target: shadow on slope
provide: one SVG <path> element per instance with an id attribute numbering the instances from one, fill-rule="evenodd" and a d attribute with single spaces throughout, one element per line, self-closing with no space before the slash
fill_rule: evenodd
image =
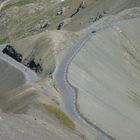
<path id="1" fill-rule="evenodd" d="M 23 73 L 18 70 L 6 62 L 2 60 L 0 60 L 0 96 L 2 96 L 6 94 L 8 92 L 24 84 L 25 83 L 25 79 Z"/>

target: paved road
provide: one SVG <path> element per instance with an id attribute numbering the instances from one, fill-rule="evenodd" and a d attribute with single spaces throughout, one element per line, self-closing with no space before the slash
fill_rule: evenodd
<path id="1" fill-rule="evenodd" d="M 100 21 L 96 23 L 92 26 L 86 29 L 88 30 L 84 31 L 87 33 L 85 34 L 84 34 L 78 42 L 78 43 L 71 47 L 65 56 L 60 64 L 57 68 L 53 76 L 54 79 L 56 83 L 56 85 L 64 95 L 65 107 L 65 111 L 69 113 L 69 114 L 76 122 L 81 124 L 84 127 L 96 134 L 99 140 L 108 140 L 113 139 L 105 133 L 94 125 L 94 124 L 89 123 L 83 116 L 82 117 L 76 108 L 76 97 L 74 88 L 71 87 L 67 80 L 67 73 L 68 67 L 74 57 L 84 45 L 94 34 L 91 33 L 91 31 L 96 30 L 96 31 L 100 29 L 101 27 L 103 28 L 101 24 L 99 23 L 103 22 L 100 20 Z M 19 63 L 10 57 L 2 53 L 2 49 L 3 49 L 5 45 L 0 45 L 0 59 L 1 59 L 7 62 L 19 70 L 24 74 L 26 79 L 26 83 L 30 83 L 34 82 L 38 80 L 38 78 L 35 72 L 26 67 L 20 63 Z"/>
<path id="2" fill-rule="evenodd" d="M 53 76 L 54 80 L 55 78 L 56 85 L 64 95 L 65 107 L 65 111 L 69 113 L 69 114 L 76 122 L 81 124 L 84 127 L 96 134 L 99 140 L 108 140 L 113 139 L 105 133 L 103 132 L 93 124 L 89 123 L 83 116 L 82 117 L 76 108 L 76 97 L 74 88 L 71 87 L 67 80 L 67 73 L 68 67 L 74 57 L 80 50 L 84 45 L 94 34 L 91 33 L 91 31 L 100 29 L 103 26 L 99 23 L 103 22 L 101 20 L 98 24 L 98 22 L 92 26 L 88 28 L 87 27 L 86 34 L 84 34 L 78 42 L 78 43 L 71 47 L 65 56 L 60 64 L 57 68 Z M 26 79 L 26 83 L 30 83 L 34 82 L 38 80 L 38 77 L 35 72 L 26 67 L 20 63 L 19 63 L 10 57 L 2 53 L 2 49 L 6 46 L 4 45 L 0 45 L 0 59 L 1 59 L 7 62 L 19 70 L 24 74 Z"/>
<path id="3" fill-rule="evenodd" d="M 22 64 L 13 59 L 7 55 L 2 53 L 2 51 L 5 46 L 6 45 L 0 45 L 0 59 L 5 60 L 3 61 L 7 62 L 14 67 L 23 73 L 25 77 L 25 82 L 28 83 L 32 83 L 38 80 L 39 79 L 36 73 L 30 69 L 26 67 Z"/>
<path id="4" fill-rule="evenodd" d="M 86 34 L 85 34 L 79 39 L 78 43 L 71 47 L 68 51 L 64 57 L 62 61 L 55 71 L 55 72 L 53 75 L 53 77 L 56 83 L 56 85 L 63 94 L 64 98 L 64 102 L 65 102 L 64 106 L 65 111 L 69 113 L 69 114 L 76 122 L 81 124 L 84 127 L 91 131 L 95 134 L 97 134 L 98 140 L 110 140 L 114 139 L 104 132 L 97 127 L 96 126 L 95 124 L 92 124 L 81 115 L 76 108 L 76 97 L 75 90 L 69 83 L 67 79 L 67 73 L 69 65 L 75 56 L 80 50 L 84 45 L 94 34 L 93 34 L 90 32 L 94 30 L 98 31 L 104 28 L 104 25 L 101 24 L 103 19 L 102 19 L 98 22 L 97 22 L 85 30 Z M 13 59 L 2 53 L 2 48 L 3 50 L 4 45 L 0 45 L 0 59 L 1 59 L 7 62 L 19 70 L 22 71 L 25 76 L 26 80 L 27 83 L 31 83 L 37 81 L 38 79 L 38 78 L 35 72 L 27 68 L 23 65 L 20 63 L 19 63 Z M 26 71 L 24 70 L 27 69 Z"/>
<path id="5" fill-rule="evenodd" d="M 75 56 L 89 39 L 95 34 L 91 33 L 94 29 L 94 31 L 96 30 L 97 31 L 104 27 L 101 25 L 102 21 L 101 19 L 100 21 L 95 24 L 91 26 L 85 30 L 86 34 L 85 34 L 79 39 L 78 43 L 71 47 L 66 54 L 60 64 L 55 71 L 55 72 L 53 75 L 54 80 L 57 87 L 63 95 L 64 99 L 64 106 L 63 106 L 65 111 L 78 123 L 79 123 L 88 130 L 92 132 L 96 135 L 97 135 L 98 140 L 114 140 L 114 138 L 113 138 L 104 132 L 94 124 L 91 123 L 86 120 L 87 119 L 83 117 L 77 109 L 76 106 L 76 94 L 75 90 L 69 83 L 67 79 L 67 73 L 69 65 L 70 64 L 72 60 Z"/>
<path id="6" fill-rule="evenodd" d="M 95 32 L 94 34 L 90 33 L 93 31 L 99 32 L 97 31 L 103 30 L 107 28 L 107 25 L 102 24 L 105 19 L 106 21 L 106 18 L 102 18 L 102 19 L 98 21 L 91 26 L 84 30 L 85 34 L 79 39 L 78 43 L 71 47 L 65 55 L 60 64 L 55 71 L 53 75 L 54 80 L 57 87 L 63 95 L 64 99 L 64 106 L 63 104 L 64 109 L 75 121 L 79 123 L 83 126 L 86 127 L 89 131 L 93 131 L 97 136 L 98 140 L 112 140 L 116 139 L 112 137 L 108 135 L 108 134 L 104 132 L 94 124 L 90 122 L 83 116 L 80 113 L 77 109 L 76 104 L 76 94 L 75 90 L 70 84 L 67 79 L 67 73 L 69 65 L 75 56 L 89 39 L 93 36 L 94 36 Z M 116 22 L 117 23 L 112 23 L 112 27 L 115 27 L 117 31 L 118 32 L 122 33 L 122 31 L 118 28 L 120 23 L 120 22 Z M 130 19 L 122 21 L 121 22 L 126 24 L 129 20 Z M 138 18 L 134 19 L 137 20 Z"/>

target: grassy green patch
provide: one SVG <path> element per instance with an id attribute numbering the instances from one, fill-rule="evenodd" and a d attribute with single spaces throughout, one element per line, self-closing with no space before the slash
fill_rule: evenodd
<path id="1" fill-rule="evenodd" d="M 62 124 L 64 124 L 68 127 L 72 129 L 75 129 L 75 125 L 73 121 L 59 108 L 52 105 L 48 105 L 44 104 L 44 105 L 48 112 L 53 113 L 51 114 L 55 114 L 53 115 L 62 122 L 64 123 Z"/>

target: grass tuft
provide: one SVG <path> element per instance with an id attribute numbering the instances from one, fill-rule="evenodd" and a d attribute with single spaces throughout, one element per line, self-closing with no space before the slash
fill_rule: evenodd
<path id="1" fill-rule="evenodd" d="M 52 113 L 52 114 L 64 124 L 68 127 L 72 129 L 75 129 L 75 125 L 73 121 L 67 116 L 65 112 L 64 112 L 59 108 L 52 105 L 48 105 L 44 104 L 44 105 L 48 112 Z"/>

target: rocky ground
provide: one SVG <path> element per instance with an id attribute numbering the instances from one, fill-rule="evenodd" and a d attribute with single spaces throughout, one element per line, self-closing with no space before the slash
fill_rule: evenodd
<path id="1" fill-rule="evenodd" d="M 99 127 L 103 128 L 106 132 L 120 140 L 123 138 L 123 140 L 128 138 L 138 140 L 139 136 L 139 120 L 138 115 L 135 109 L 139 111 L 138 107 L 134 108 L 139 105 L 139 95 L 135 94 L 131 88 L 131 84 L 135 83 L 139 85 L 139 61 L 138 46 L 140 42 L 138 38 L 139 34 L 139 20 L 131 25 L 122 26 L 122 30 L 126 33 L 124 35 L 120 33 L 116 33 L 119 29 L 111 25 L 123 20 L 130 19 L 139 18 L 140 14 L 140 0 L 87 0 L 83 2 L 80 0 L 0 0 L 0 44 L 10 43 L 15 48 L 17 52 L 21 53 L 23 57 L 22 64 L 26 65 L 31 59 L 38 63 L 43 67 L 43 71 L 41 73 L 37 73 L 38 79 L 36 82 L 25 83 L 26 79 L 25 75 L 15 68 L 4 61 L 0 60 L 0 106 L 1 110 L 0 117 L 0 140 L 47 140 L 45 139 L 52 140 L 78 140 L 83 139 L 92 140 L 97 138 L 94 135 L 83 128 L 75 122 L 74 123 L 76 127 L 73 130 L 60 119 L 55 111 L 49 112 L 45 105 L 52 105 L 60 108 L 63 103 L 63 97 L 52 78 L 52 74 L 57 68 L 67 50 L 77 42 L 81 35 L 85 33 L 85 29 L 89 28 L 91 25 L 99 20 L 104 18 L 100 27 L 109 28 L 93 37 L 87 44 L 85 48 L 79 53 L 72 63 L 69 74 L 71 83 L 78 89 L 79 96 L 78 101 L 78 106 L 81 112 L 91 121 L 96 122 Z M 127 86 L 131 92 L 128 96 L 132 105 L 135 99 L 135 107 L 129 112 L 136 115 L 129 117 L 132 119 L 136 116 L 137 129 L 134 134 L 133 132 L 136 128 L 132 129 L 130 124 L 130 130 L 118 132 L 114 126 L 113 119 L 120 123 L 122 122 L 117 118 L 118 114 L 114 117 L 109 115 L 110 119 L 101 118 L 98 116 L 103 116 L 108 108 L 103 108 L 102 112 L 98 112 L 95 108 L 95 112 L 89 111 L 89 107 L 95 107 L 96 102 L 93 96 L 87 94 L 96 89 L 84 88 L 89 81 L 89 86 L 92 82 L 92 87 L 96 87 L 93 82 L 95 77 L 90 76 L 94 74 L 101 75 L 98 67 L 94 68 L 94 61 L 97 54 L 97 62 L 105 67 L 101 69 L 107 69 L 105 60 L 106 56 L 108 60 L 108 65 L 112 64 L 111 68 L 116 70 L 120 76 L 124 74 L 125 78 L 122 76 L 119 84 L 116 88 L 120 89 L 121 82 L 131 81 L 129 75 L 133 75 L 134 81 L 130 82 Z M 120 73 L 119 69 L 125 62 L 119 61 L 119 56 L 123 58 L 123 54 L 126 62 L 129 68 L 123 74 L 125 67 Z M 112 97 L 112 102 L 117 102 L 122 96 L 113 90 L 114 96 L 119 96 L 117 101 L 111 96 L 100 96 L 109 99 Z M 108 58 L 108 52 L 114 48 L 113 54 Z M 102 76 L 101 83 L 107 78 Z M 117 129 L 121 130 L 119 125 L 117 122 Z M 83 80 L 87 79 L 86 83 L 82 84 Z M 93 44 L 96 46 L 97 50 L 93 48 Z M 85 91 L 87 96 L 82 96 Z M 125 106 L 123 111 L 129 107 Z M 136 45 L 127 45 L 130 43 L 131 43 Z M 116 55 L 118 51 L 122 53 Z M 92 62 L 89 67 L 88 62 Z M 93 100 L 89 101 L 89 96 Z M 124 104 L 120 104 L 122 109 Z M 78 75 L 82 74 L 81 79 Z M 104 59 L 104 62 L 98 61 Z M 109 75 L 111 79 L 114 76 Z M 126 131 L 130 132 L 128 136 Z M 102 48 L 98 51 L 98 47 Z M 88 80 L 88 76 L 92 79 Z M 114 85 L 110 87 L 114 89 Z M 112 120 L 109 124 L 108 120 Z M 135 138 L 131 136 L 135 134 Z M 85 100 L 80 100 L 84 97 Z M 130 115 L 126 110 L 127 115 Z M 122 125 L 121 128 L 126 127 Z M 116 64 L 117 59 L 119 62 Z M 110 102 L 107 99 L 106 102 Z M 118 49 L 115 48 L 117 45 Z"/>
<path id="2" fill-rule="evenodd" d="M 3 140 L 40 140 L 52 139 L 53 140 L 57 139 L 58 140 L 69 140 L 73 139 L 78 140 L 82 139 L 78 136 L 69 132 L 67 131 L 69 130 L 60 129 L 59 127 L 61 126 L 55 124 L 55 126 L 48 122 L 42 120 L 36 119 L 33 117 L 26 115 L 15 115 L 13 114 L 9 115 L 4 113 L 0 113 L 0 139 Z"/>
<path id="3" fill-rule="evenodd" d="M 103 17 L 123 11 L 125 9 L 135 7 L 139 5 L 140 3 L 138 0 L 105 0 L 104 1 L 100 0 L 86 0 L 84 4 L 84 8 L 81 8 L 78 13 L 71 18 L 70 19 L 71 15 L 75 13 L 77 9 L 81 2 L 80 0 L 66 0 L 62 1 L 52 0 L 40 0 L 42 1 L 36 0 L 8 0 L 3 3 L 1 7 L 0 18 L 1 18 L 0 23 L 0 29 L 2 34 L 3 34 L 0 38 L 1 43 L 5 42 L 9 42 L 12 40 L 17 40 L 21 38 L 23 38 L 48 30 L 57 29 L 59 24 L 63 22 L 63 29 L 69 30 L 72 31 L 77 31 L 92 24 L 94 22 Z M 56 15 L 61 11 L 63 11 L 61 15 Z"/>

